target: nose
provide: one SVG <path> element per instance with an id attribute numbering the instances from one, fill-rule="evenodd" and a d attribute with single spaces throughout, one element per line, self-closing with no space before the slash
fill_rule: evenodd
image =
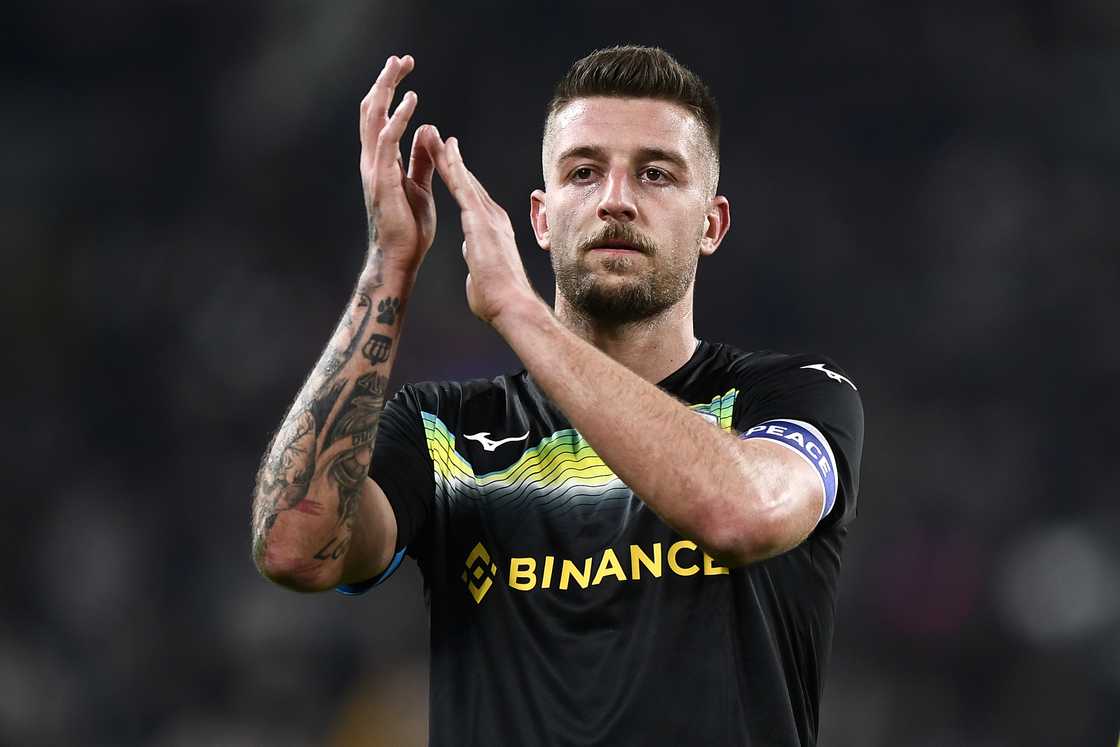
<path id="1" fill-rule="evenodd" d="M 616 169 L 610 171 L 607 175 L 602 195 L 597 210 L 598 217 L 602 220 L 612 220 L 620 222 L 632 222 L 636 217 L 636 207 L 629 175 L 625 170 Z"/>

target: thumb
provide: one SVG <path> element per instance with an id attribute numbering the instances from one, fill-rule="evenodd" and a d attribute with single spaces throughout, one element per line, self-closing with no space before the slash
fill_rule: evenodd
<path id="1" fill-rule="evenodd" d="M 408 177 L 427 192 L 431 192 L 433 174 L 435 167 L 434 160 L 429 146 L 430 138 L 439 139 L 438 131 L 434 125 L 423 125 L 415 131 L 411 150 Z"/>

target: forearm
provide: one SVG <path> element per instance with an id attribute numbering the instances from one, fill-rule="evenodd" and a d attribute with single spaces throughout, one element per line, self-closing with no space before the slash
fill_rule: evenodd
<path id="1" fill-rule="evenodd" d="M 737 564 L 772 554 L 761 533 L 779 509 L 773 487 L 782 483 L 771 462 L 769 445 L 763 445 L 754 453 L 755 444 L 740 441 L 693 414 L 678 401 L 566 329 L 543 304 L 528 304 L 495 325 L 543 391 L 555 402 L 603 460 L 659 517 L 685 537 L 691 538 L 713 556 Z"/>
<path id="2" fill-rule="evenodd" d="M 414 281 L 414 274 L 382 273 L 379 251 L 375 249 L 331 339 L 270 444 L 257 476 L 253 500 L 253 555 L 259 570 L 270 578 L 298 588 L 315 588 L 340 578 L 356 525 L 361 504 L 388 379 L 395 356 L 403 311 Z"/>

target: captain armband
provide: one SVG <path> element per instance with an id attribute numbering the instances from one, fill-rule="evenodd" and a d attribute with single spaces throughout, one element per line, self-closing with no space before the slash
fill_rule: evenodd
<path id="1" fill-rule="evenodd" d="M 740 438 L 745 440 L 759 438 L 770 440 L 781 444 L 801 455 L 814 469 L 822 481 L 825 499 L 818 522 L 830 512 L 835 502 L 838 486 L 835 458 L 826 438 L 815 426 L 803 421 L 791 419 L 772 419 L 751 427 L 741 434 Z"/>

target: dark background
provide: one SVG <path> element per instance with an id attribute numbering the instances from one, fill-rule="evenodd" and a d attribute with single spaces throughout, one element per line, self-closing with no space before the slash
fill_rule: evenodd
<path id="1" fill-rule="evenodd" d="M 26 4 L 3 21 L 2 191 L 3 287 L 11 383 L 4 421 L 8 488 L 0 530 L 4 575 L 0 629 L 0 742 L 12 744 L 410 744 L 422 738 L 426 713 L 426 624 L 417 571 L 410 563 L 380 590 L 359 600 L 289 593 L 258 578 L 249 557 L 249 500 L 258 457 L 336 322 L 361 265 L 365 227 L 357 165 L 357 105 L 389 53 L 414 53 L 420 121 L 461 138 L 466 159 L 512 216 L 536 286 L 550 298 L 551 275 L 527 222 L 528 192 L 540 183 L 539 132 L 551 85 L 574 59 L 599 46 L 632 41 L 663 45 L 709 81 L 724 111 L 722 191 L 732 202 L 733 228 L 719 253 L 701 264 L 697 298 L 698 334 L 749 349 L 826 352 L 859 384 L 868 416 L 860 515 L 850 536 L 820 728 L 822 745 L 1114 745 L 1120 726 L 1120 463 L 1117 438 L 1120 301 L 1120 5 L 1113 0 L 895 3 L 794 1 L 659 8 L 649 3 L 579 4 L 380 2 L 121 2 Z M 394 381 L 486 375 L 518 366 L 505 344 L 466 310 L 457 211 L 440 191 L 440 229 L 411 305 Z"/>

